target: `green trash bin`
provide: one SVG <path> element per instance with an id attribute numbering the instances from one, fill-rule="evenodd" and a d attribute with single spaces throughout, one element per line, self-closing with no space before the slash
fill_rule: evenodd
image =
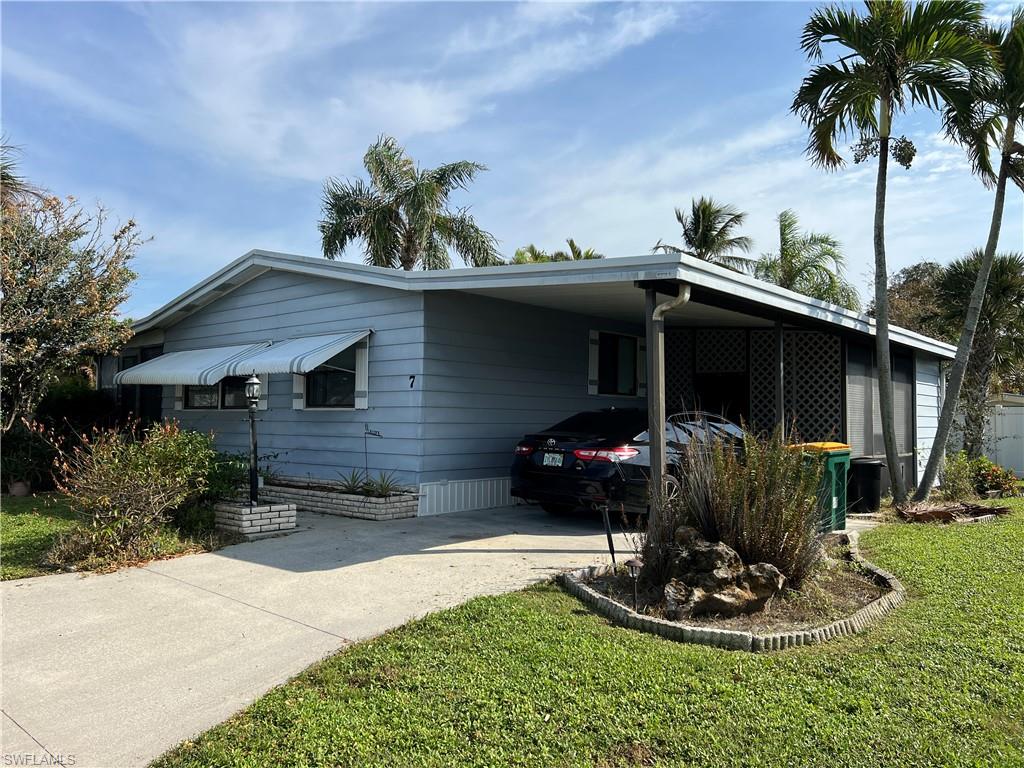
<path id="1" fill-rule="evenodd" d="M 819 497 L 819 507 L 821 514 L 821 527 L 823 531 L 845 530 L 846 520 L 847 492 L 847 479 L 850 463 L 850 445 L 836 442 L 813 442 L 800 444 L 799 448 L 807 453 L 817 455 L 823 462 L 823 474 Z"/>

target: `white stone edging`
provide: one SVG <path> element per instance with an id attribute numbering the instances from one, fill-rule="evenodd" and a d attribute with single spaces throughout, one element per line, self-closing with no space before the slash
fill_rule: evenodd
<path id="1" fill-rule="evenodd" d="M 558 578 L 563 587 L 599 614 L 622 626 L 658 635 L 670 640 L 752 652 L 776 651 L 798 646 L 813 645 L 860 632 L 904 602 L 906 595 L 905 588 L 895 576 L 864 559 L 859 552 L 857 531 L 840 534 L 839 540 L 849 546 L 850 560 L 869 572 L 880 586 L 887 587 L 890 591 L 859 609 L 850 616 L 817 628 L 787 632 L 763 634 L 701 626 L 687 625 L 638 613 L 592 588 L 586 582 L 614 571 L 610 565 L 593 566 L 561 573 Z"/>

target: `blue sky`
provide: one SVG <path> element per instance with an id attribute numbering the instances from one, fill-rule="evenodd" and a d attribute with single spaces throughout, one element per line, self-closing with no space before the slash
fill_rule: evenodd
<path id="1" fill-rule="evenodd" d="M 794 207 L 806 227 L 830 232 L 843 240 L 851 278 L 866 296 L 870 288 L 874 165 L 852 166 L 828 175 L 804 159 L 805 131 L 787 109 L 807 66 L 798 48 L 799 32 L 813 5 L 798 3 L 548 4 L 6 3 L 2 7 L 2 124 L 8 140 L 21 147 L 23 173 L 56 193 L 106 205 L 119 219 L 134 218 L 149 237 L 135 264 L 140 277 L 124 310 L 137 318 L 253 247 L 317 256 L 320 189 L 326 175 L 361 175 L 361 155 L 379 132 L 393 134 L 424 165 L 469 158 L 490 168 L 458 203 L 470 205 L 480 224 L 497 235 L 506 256 L 529 241 L 551 250 L 570 237 L 613 257 L 646 253 L 659 238 L 679 241 L 673 208 L 706 193 L 749 212 L 747 231 L 759 253 L 775 247 L 777 212 Z M 894 170 L 890 190 L 888 251 L 891 270 L 926 259 L 948 261 L 985 242 L 992 196 L 971 174 L 960 150 L 941 139 L 934 116 L 916 114 L 901 118 L 894 129 L 914 139 L 919 154 L 911 171 Z M 1021 250 L 1024 240 L 1022 196 L 1010 191 L 1000 248 Z M 1006 15 L 1008 4 L 998 4 L 992 14 Z"/>

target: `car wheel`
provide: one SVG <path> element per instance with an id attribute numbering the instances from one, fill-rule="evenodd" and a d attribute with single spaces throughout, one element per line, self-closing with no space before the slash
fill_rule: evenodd
<path id="1" fill-rule="evenodd" d="M 675 504 L 679 500 L 681 492 L 681 485 L 679 479 L 673 475 L 669 474 L 664 478 L 666 501 L 670 504 Z M 648 502 L 646 514 L 650 515 L 651 506 Z"/>
<path id="2" fill-rule="evenodd" d="M 543 503 L 541 506 L 543 510 L 552 515 L 565 515 L 574 510 L 573 505 L 552 503 Z"/>
<path id="3" fill-rule="evenodd" d="M 666 501 L 671 504 L 678 502 L 681 492 L 681 485 L 679 479 L 672 475 L 667 475 L 665 478 L 666 494 Z"/>

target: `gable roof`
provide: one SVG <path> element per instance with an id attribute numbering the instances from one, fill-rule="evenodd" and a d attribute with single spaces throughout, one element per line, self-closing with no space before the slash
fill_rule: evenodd
<path id="1" fill-rule="evenodd" d="M 411 291 L 464 291 L 499 297 L 523 296 L 524 292 L 569 297 L 575 292 L 601 292 L 629 287 L 631 298 L 641 296 L 633 284 L 642 281 L 686 282 L 692 286 L 697 298 L 704 303 L 742 304 L 773 318 L 791 317 L 873 337 L 876 326 L 872 318 L 688 256 L 675 254 L 653 254 L 592 260 L 426 271 L 406 271 L 255 249 L 238 258 L 133 325 L 136 333 L 167 327 L 258 276 L 272 270 Z M 956 347 L 906 329 L 890 326 L 890 341 L 951 360 Z"/>

